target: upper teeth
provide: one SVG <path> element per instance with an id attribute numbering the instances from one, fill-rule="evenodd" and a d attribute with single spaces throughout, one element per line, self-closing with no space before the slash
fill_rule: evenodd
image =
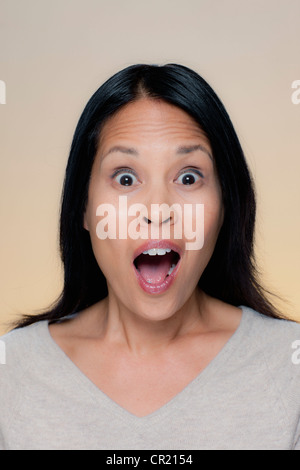
<path id="1" fill-rule="evenodd" d="M 171 252 L 171 249 L 167 248 L 168 249 L 157 248 L 153 248 L 143 252 L 143 254 L 147 254 L 151 256 L 160 255 L 165 255 L 167 253 Z"/>

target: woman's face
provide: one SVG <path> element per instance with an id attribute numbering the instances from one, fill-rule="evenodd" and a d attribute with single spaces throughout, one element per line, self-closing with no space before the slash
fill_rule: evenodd
<path id="1" fill-rule="evenodd" d="M 169 318 L 182 308 L 195 291 L 198 282 L 212 255 L 223 220 L 223 208 L 220 189 L 209 141 L 197 123 L 184 111 L 163 101 L 144 98 L 125 106 L 105 123 L 101 132 L 98 149 L 92 170 L 84 222 L 85 229 L 89 230 L 94 253 L 100 268 L 107 279 L 109 297 L 114 299 L 121 308 L 125 308 L 147 320 L 160 320 Z M 197 242 L 191 239 L 191 230 L 198 233 Z M 134 204 L 139 204 L 140 212 L 136 212 Z"/>

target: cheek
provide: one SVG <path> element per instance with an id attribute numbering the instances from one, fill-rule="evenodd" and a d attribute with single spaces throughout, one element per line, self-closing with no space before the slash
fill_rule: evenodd
<path id="1" fill-rule="evenodd" d="M 119 231 L 118 222 L 118 210 L 113 203 L 98 202 L 106 199 L 94 198 L 96 202 L 88 204 L 85 216 L 85 223 L 88 227 L 92 248 L 96 260 L 99 267 L 109 283 L 117 282 L 120 283 L 122 278 L 126 278 L 125 267 L 128 269 L 128 239 L 119 239 L 118 235 Z"/>
<path id="2" fill-rule="evenodd" d="M 113 215 L 111 211 L 105 213 L 105 206 L 103 202 L 99 202 L 105 200 L 99 195 L 96 197 L 89 197 L 89 201 L 84 216 L 84 228 L 88 230 L 94 255 L 98 265 L 106 278 L 110 266 L 112 267 L 116 265 L 115 261 L 120 254 L 117 246 L 115 246 L 116 241 L 112 238 L 104 238 L 104 232 L 106 232 L 108 228 L 112 229 Z M 102 215 L 98 215 L 100 207 L 103 213 Z"/>
<path id="3" fill-rule="evenodd" d="M 107 280 L 110 284 L 117 283 L 119 284 L 122 279 L 127 278 L 124 274 L 125 259 L 126 253 L 126 246 L 123 245 L 126 240 L 114 240 L 112 239 L 100 240 L 95 233 L 93 234 L 90 233 L 91 237 L 91 242 L 94 255 L 98 265 Z"/>
<path id="4" fill-rule="evenodd" d="M 186 276 L 186 282 L 188 287 L 194 283 L 198 283 L 213 254 L 218 237 L 223 221 L 223 211 L 222 207 L 215 208 L 204 206 L 204 222 L 203 239 L 203 245 L 201 249 L 194 251 L 192 250 L 187 252 L 187 265 L 189 266 L 189 270 Z"/>
<path id="5" fill-rule="evenodd" d="M 96 233 L 97 227 L 102 218 L 103 220 L 103 226 L 105 225 L 105 221 L 107 220 L 109 228 L 113 229 L 114 217 L 115 213 L 116 201 L 107 189 L 107 185 L 105 185 L 102 177 L 96 177 L 92 175 L 90 183 L 89 191 L 88 196 L 88 201 L 86 209 L 84 216 L 84 227 L 93 234 Z"/>
<path id="6" fill-rule="evenodd" d="M 209 189 L 201 194 L 201 211 L 200 206 L 196 217 L 194 217 L 193 222 L 194 231 L 200 239 L 200 233 L 202 238 L 203 246 L 202 250 L 210 249 L 214 247 L 224 220 L 224 213 L 221 195 L 217 186 L 213 188 L 207 188 Z"/>
<path id="7" fill-rule="evenodd" d="M 200 218 L 195 221 L 196 228 L 195 233 L 196 237 L 194 242 L 189 245 L 191 250 L 198 250 L 193 253 L 192 251 L 189 256 L 194 259 L 196 268 L 200 276 L 212 257 L 215 247 L 223 222 L 223 207 L 219 198 L 214 199 L 209 197 L 206 201 L 203 201 L 203 210 Z"/>

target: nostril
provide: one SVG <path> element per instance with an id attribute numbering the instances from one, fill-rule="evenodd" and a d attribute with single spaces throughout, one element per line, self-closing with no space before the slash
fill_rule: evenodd
<path id="1" fill-rule="evenodd" d="M 151 222 L 151 220 L 146 217 L 144 217 L 144 221 L 148 224 L 152 223 Z M 169 217 L 162 222 L 163 223 L 165 223 L 170 221 L 171 217 Z"/>

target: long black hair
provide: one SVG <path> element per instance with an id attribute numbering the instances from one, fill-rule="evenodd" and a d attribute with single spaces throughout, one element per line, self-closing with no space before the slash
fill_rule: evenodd
<path id="1" fill-rule="evenodd" d="M 230 119 L 221 101 L 205 80 L 191 69 L 178 64 L 158 65 L 139 64 L 130 66 L 112 76 L 96 91 L 87 104 L 80 118 L 74 134 L 66 170 L 61 206 L 60 223 L 60 251 L 64 269 L 64 286 L 61 294 L 54 304 L 45 311 L 36 315 L 25 315 L 17 324 L 18 328 L 42 320 L 53 322 L 77 312 L 108 296 L 106 280 L 96 261 L 92 249 L 89 232 L 83 228 L 83 219 L 87 201 L 90 175 L 96 152 L 102 125 L 123 106 L 142 97 L 163 100 L 176 106 L 187 112 L 199 125 L 206 134 L 210 142 L 221 188 L 225 213 L 224 222 L 220 232 L 214 252 L 198 283 L 199 287 L 209 295 L 236 306 L 243 305 L 250 307 L 268 316 L 276 318 L 282 317 L 268 298 L 266 292 L 259 282 L 254 255 L 254 240 L 256 207 L 254 185 L 239 141 Z"/>

